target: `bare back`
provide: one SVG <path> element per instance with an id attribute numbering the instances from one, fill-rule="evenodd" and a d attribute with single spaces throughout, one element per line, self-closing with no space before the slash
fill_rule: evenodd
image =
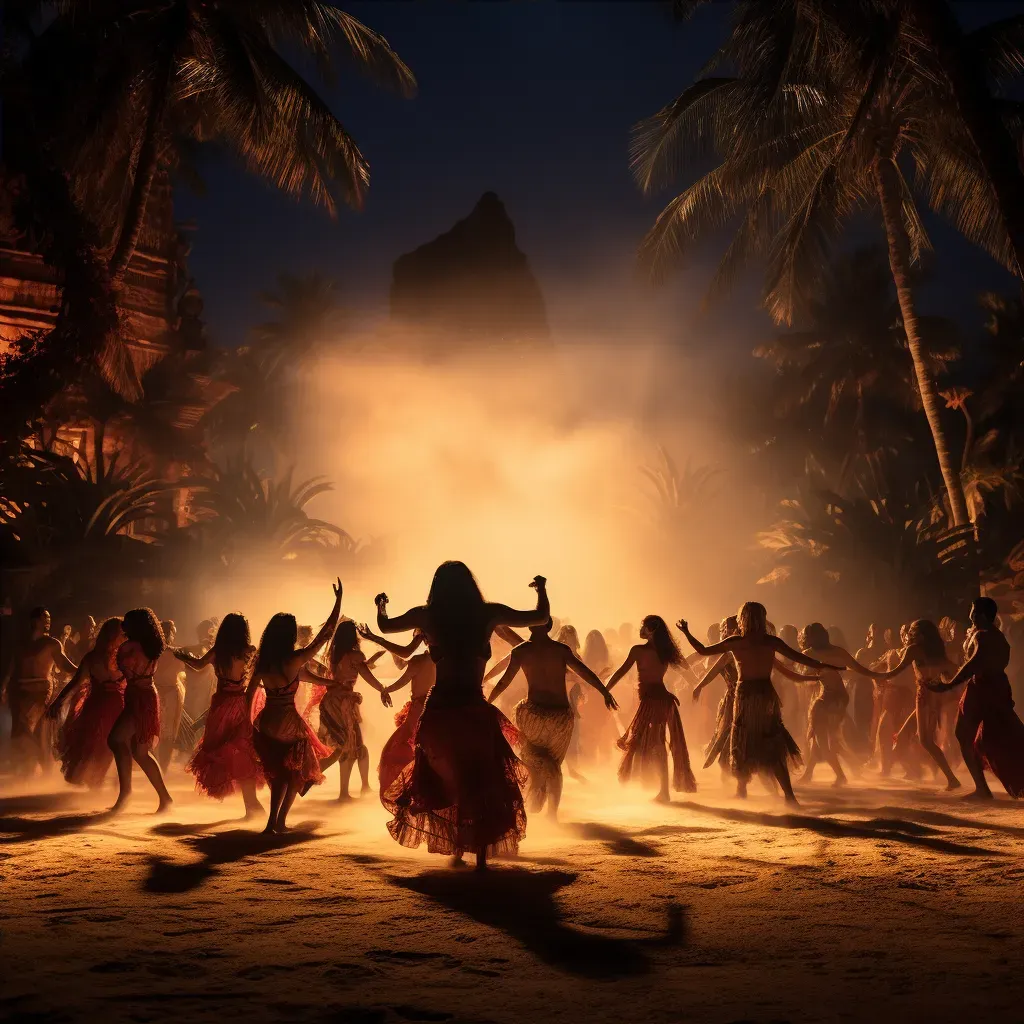
<path id="1" fill-rule="evenodd" d="M 664 684 L 664 680 L 668 667 L 659 657 L 655 648 L 650 642 L 633 647 L 633 652 L 640 686 L 660 686 Z"/>
<path id="2" fill-rule="evenodd" d="M 770 679 L 776 656 L 776 646 L 768 636 L 757 635 L 753 636 L 737 635 L 729 638 L 731 652 L 736 661 L 739 681 L 746 681 Z"/>
<path id="3" fill-rule="evenodd" d="M 547 637 L 530 639 L 516 649 L 521 669 L 527 678 L 528 696 L 532 702 L 548 707 L 569 708 L 566 680 L 568 662 L 572 652 L 567 645 Z"/>
<path id="4" fill-rule="evenodd" d="M 422 652 L 411 657 L 407 664 L 407 668 L 412 670 L 410 677 L 410 692 L 413 699 L 425 697 L 436 681 L 436 670 L 433 660 L 428 652 Z"/>
<path id="5" fill-rule="evenodd" d="M 12 681 L 49 680 L 57 659 L 58 653 L 63 654 L 63 650 L 59 641 L 51 636 L 45 635 L 24 643 L 17 654 L 11 676 Z"/>

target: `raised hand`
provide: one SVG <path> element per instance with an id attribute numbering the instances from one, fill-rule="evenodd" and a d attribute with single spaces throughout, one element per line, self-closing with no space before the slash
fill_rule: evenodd
<path id="1" fill-rule="evenodd" d="M 363 639 L 368 640 L 372 640 L 374 635 L 366 623 L 359 623 L 356 627 L 357 634 Z"/>
<path id="2" fill-rule="evenodd" d="M 389 708 L 393 706 L 393 702 L 388 688 L 383 688 L 381 691 L 381 699 L 384 706 Z"/>
<path id="3" fill-rule="evenodd" d="M 611 711 L 615 711 L 618 710 L 618 704 L 610 692 L 606 692 L 604 697 L 606 708 Z"/>
<path id="4" fill-rule="evenodd" d="M 529 585 L 531 588 L 539 590 L 546 588 L 546 583 L 547 581 L 545 577 L 537 575 Z"/>
<path id="5" fill-rule="evenodd" d="M 377 595 L 374 600 L 375 606 L 381 611 L 382 606 L 386 608 L 389 599 L 386 594 L 382 592 Z"/>
<path id="6" fill-rule="evenodd" d="M 677 628 L 684 633 L 688 633 L 688 623 L 685 619 L 681 619 L 676 622 Z"/>
<path id="7" fill-rule="evenodd" d="M 338 577 L 335 585 L 331 585 L 337 602 L 340 602 L 342 596 L 343 588 L 341 579 Z"/>

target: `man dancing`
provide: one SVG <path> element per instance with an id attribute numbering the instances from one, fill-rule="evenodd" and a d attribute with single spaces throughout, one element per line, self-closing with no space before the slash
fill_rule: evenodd
<path id="1" fill-rule="evenodd" d="M 527 679 L 528 696 L 516 705 L 515 721 L 522 738 L 521 756 L 529 771 L 527 802 L 529 812 L 539 812 L 547 802 L 548 814 L 553 818 L 557 815 L 562 789 L 562 764 L 572 738 L 575 720 L 567 691 L 567 673 L 569 669 L 601 693 L 609 710 L 618 708 L 615 700 L 597 675 L 582 662 L 568 645 L 551 639 L 552 620 L 531 628 L 531 638 L 512 649 L 504 673 L 487 698 L 491 704 L 505 690 L 519 671 L 523 671 Z"/>
<path id="2" fill-rule="evenodd" d="M 37 764 L 45 771 L 49 763 L 44 752 L 45 713 L 52 691 L 52 676 L 54 668 L 73 675 L 77 668 L 66 656 L 61 642 L 49 634 L 51 619 L 49 611 L 41 606 L 30 611 L 28 636 L 20 643 L 13 659 L 6 691 L 12 722 L 11 734 L 12 756 L 16 770 L 24 774 L 32 774 Z"/>

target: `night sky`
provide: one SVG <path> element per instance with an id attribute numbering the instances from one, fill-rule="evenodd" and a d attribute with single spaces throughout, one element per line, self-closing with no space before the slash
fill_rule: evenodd
<path id="1" fill-rule="evenodd" d="M 588 322 L 579 309 L 591 306 L 600 320 L 602 299 L 633 284 L 635 246 L 668 196 L 641 198 L 628 170 L 629 127 L 674 97 L 690 81 L 721 39 L 727 23 L 729 4 L 709 4 L 687 23 L 673 23 L 667 3 L 535 0 L 450 2 L 346 3 L 345 8 L 384 35 L 418 76 L 419 94 L 407 101 L 348 72 L 325 94 L 371 163 L 371 186 L 363 211 L 343 210 L 336 221 L 309 204 L 298 204 L 246 174 L 228 158 L 212 152 L 204 161 L 205 198 L 179 191 L 176 215 L 197 225 L 190 265 L 204 294 L 211 337 L 218 344 L 240 343 L 248 326 L 265 318 L 255 292 L 272 284 L 277 272 L 319 270 L 339 282 L 346 305 L 370 314 L 385 311 L 392 260 L 440 233 L 467 214 L 484 190 L 495 190 L 505 203 L 547 297 L 555 326 Z M 989 260 L 936 231 L 943 280 L 954 272 L 959 284 L 954 312 L 967 312 L 975 287 L 1002 285 L 1006 279 Z M 678 279 L 651 304 L 673 302 L 684 319 L 691 319 L 706 273 L 699 267 Z M 962 4 L 964 21 L 981 23 L 1023 8 L 1020 2 Z M 753 313 L 743 313 L 748 330 L 765 330 L 768 324 Z M 702 325 L 709 332 L 721 327 L 721 312 Z"/>

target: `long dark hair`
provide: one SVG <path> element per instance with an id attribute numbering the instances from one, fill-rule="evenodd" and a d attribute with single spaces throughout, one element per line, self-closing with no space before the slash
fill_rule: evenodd
<path id="1" fill-rule="evenodd" d="M 822 649 L 830 646 L 830 634 L 823 624 L 816 621 L 805 626 L 800 635 L 799 640 L 800 646 L 803 650 Z"/>
<path id="2" fill-rule="evenodd" d="M 109 657 L 113 652 L 113 639 L 123 632 L 123 620 L 118 617 L 112 617 L 105 620 L 96 631 L 92 650 L 101 657 Z"/>
<path id="3" fill-rule="evenodd" d="M 152 661 L 158 659 L 163 652 L 165 645 L 164 636 L 160 623 L 152 609 L 148 608 L 137 608 L 126 613 L 123 618 L 122 629 L 127 640 L 137 642 L 148 659 Z"/>
<path id="4" fill-rule="evenodd" d="M 566 624 L 561 627 L 557 637 L 557 641 L 565 644 L 570 647 L 574 654 L 579 655 L 580 644 L 577 630 L 571 624 Z"/>
<path id="5" fill-rule="evenodd" d="M 486 644 L 488 638 L 481 635 L 486 626 L 486 603 L 475 578 L 466 564 L 460 561 L 446 561 L 436 569 L 427 600 L 431 639 L 440 648 L 457 653 L 471 649 L 475 645 Z"/>
<path id="6" fill-rule="evenodd" d="M 908 631 L 908 640 L 910 644 L 918 646 L 930 661 L 941 661 L 946 659 L 946 653 L 945 644 L 937 627 L 933 621 L 925 619 L 914 620 Z"/>
<path id="7" fill-rule="evenodd" d="M 610 653 L 606 640 L 599 630 L 590 630 L 585 639 L 582 660 L 591 670 L 599 673 L 609 667 L 610 661 Z"/>
<path id="8" fill-rule="evenodd" d="M 349 619 L 345 619 L 337 624 L 330 646 L 328 662 L 332 671 L 334 670 L 344 655 L 360 648 L 359 639 L 355 622 Z"/>
<path id="9" fill-rule="evenodd" d="M 256 673 L 261 674 L 268 671 L 281 671 L 285 660 L 294 653 L 297 636 L 297 623 L 294 615 L 287 613 L 276 613 L 269 621 L 262 634 L 256 664 Z"/>
<path id="10" fill-rule="evenodd" d="M 222 673 L 229 672 L 233 660 L 245 658 L 251 643 L 250 627 L 244 616 L 233 612 L 226 615 L 218 627 L 213 649 L 216 668 Z"/>
<path id="11" fill-rule="evenodd" d="M 664 619 L 657 615 L 647 615 L 642 621 L 642 626 L 651 633 L 651 639 L 660 661 L 667 665 L 679 665 L 683 659 L 680 651 L 668 629 Z"/>

